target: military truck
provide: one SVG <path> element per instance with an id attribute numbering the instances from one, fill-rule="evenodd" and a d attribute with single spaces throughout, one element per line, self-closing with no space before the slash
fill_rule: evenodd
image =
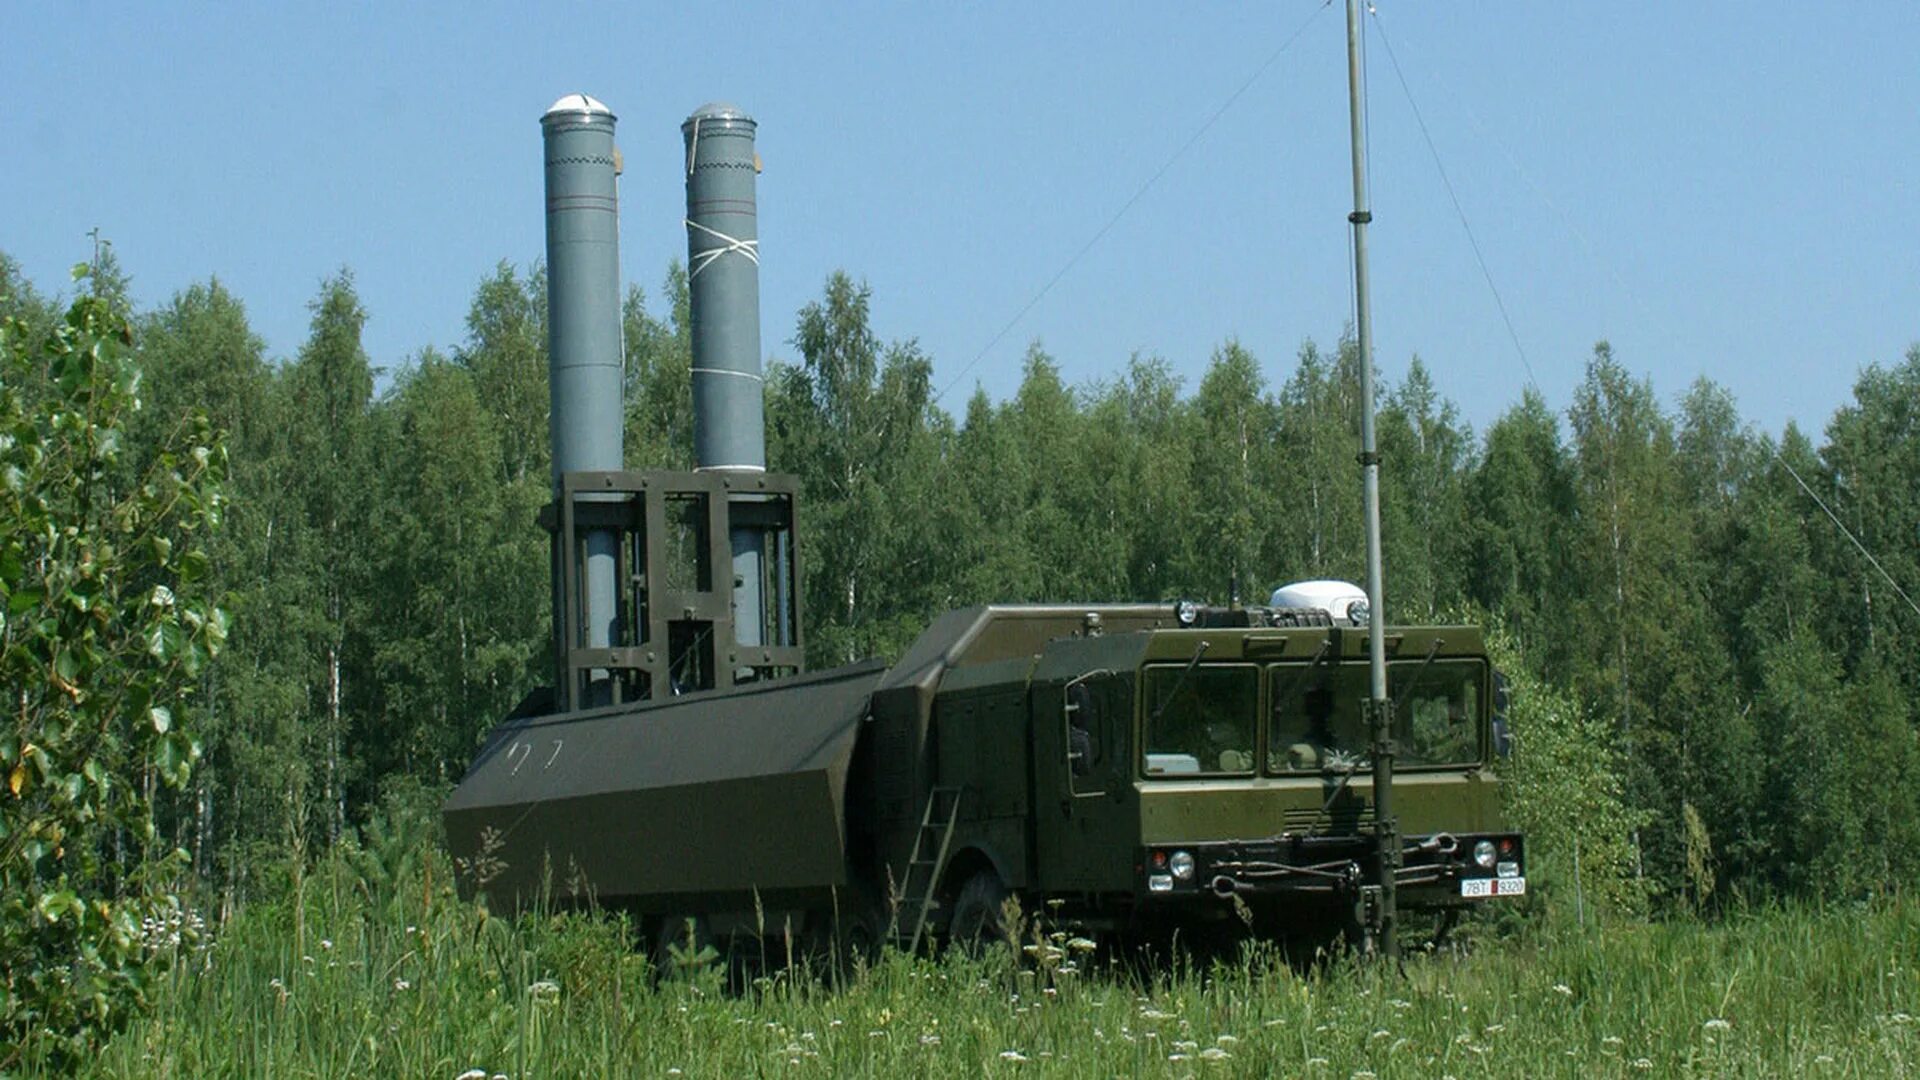
<path id="1" fill-rule="evenodd" d="M 504 902 L 593 900 L 632 911 L 656 940 L 692 930 L 720 942 L 746 933 L 863 949 L 890 937 L 905 946 L 993 935 L 1006 896 L 1076 931 L 1155 936 L 1244 928 L 1275 938 L 1325 934 L 1353 925 L 1374 878 L 1364 630 L 1317 611 L 1160 605 L 978 606 L 941 616 L 893 666 L 869 663 L 724 691 L 507 722 L 446 807 L 449 838 L 473 886 Z M 1403 906 L 1446 910 L 1525 891 L 1523 839 L 1501 821 L 1494 719 L 1495 681 L 1479 632 L 1469 627 L 1400 627 L 1387 636 L 1399 758 L 1395 780 L 1405 857 L 1397 876 Z"/>
<path id="2" fill-rule="evenodd" d="M 1366 613 L 1354 587 L 1320 582 L 1282 590 L 1264 607 L 1164 603 L 977 606 L 939 616 L 898 660 L 804 672 L 798 478 L 766 472 L 761 419 L 753 121 L 732 105 L 705 105 L 684 123 L 696 470 L 623 470 L 615 116 L 595 98 L 564 96 L 545 116 L 553 501 L 540 518 L 551 539 L 554 680 L 496 728 L 443 810 L 462 889 L 511 910 L 536 902 L 593 903 L 632 912 L 660 951 L 682 933 L 719 942 L 780 936 L 841 957 L 891 938 L 906 946 L 991 937 L 1009 896 L 1061 926 L 1090 932 L 1155 934 L 1239 927 L 1278 937 L 1363 925 L 1390 882 L 1407 906 L 1445 910 L 1525 891 L 1523 843 L 1500 819 L 1494 675 L 1471 627 L 1400 627 L 1383 636 L 1391 731 L 1375 724 Z"/>

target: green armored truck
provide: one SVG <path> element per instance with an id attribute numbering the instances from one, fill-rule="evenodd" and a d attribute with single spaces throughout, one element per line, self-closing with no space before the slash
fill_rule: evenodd
<path id="1" fill-rule="evenodd" d="M 1158 605 L 977 606 L 940 617 L 892 667 L 872 663 L 662 700 L 508 721 L 446 807 L 448 833 L 469 885 L 502 902 L 591 900 L 632 911 L 656 938 L 692 930 L 720 942 L 746 934 L 868 946 L 890 937 L 905 945 L 994 934 L 1006 896 L 1070 929 L 1146 936 L 1251 931 L 1272 937 L 1321 936 L 1353 925 L 1377 873 L 1367 752 L 1365 632 L 1315 610 Z M 1387 635 L 1399 762 L 1394 778 L 1404 855 L 1397 877 L 1402 906 L 1448 909 L 1525 891 L 1523 841 L 1501 822 L 1493 675 L 1476 629 L 1407 626 Z"/>
<path id="2" fill-rule="evenodd" d="M 494 729 L 443 811 L 462 889 L 510 910 L 538 902 L 598 904 L 631 912 L 661 947 L 684 931 L 719 942 L 777 935 L 843 955 L 892 938 L 907 946 L 992 935 L 1009 896 L 1067 928 L 1138 934 L 1242 928 L 1273 936 L 1324 933 L 1405 904 L 1447 910 L 1525 890 L 1523 842 L 1500 821 L 1496 678 L 1471 627 L 1402 627 L 1384 634 L 1387 692 L 1369 682 L 1369 637 L 1354 587 L 1322 582 L 1281 589 L 1263 608 L 1166 603 L 970 607 L 938 617 L 899 660 L 805 672 L 797 479 L 766 471 L 758 324 L 755 121 L 731 104 L 707 104 L 684 122 L 695 470 L 627 471 L 624 467 L 615 115 L 598 99 L 569 93 L 544 114 L 553 500 L 540 519 L 550 538 L 554 679 Z"/>

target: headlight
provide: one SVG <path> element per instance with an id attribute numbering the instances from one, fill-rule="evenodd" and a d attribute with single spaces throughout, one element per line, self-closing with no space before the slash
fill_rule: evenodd
<path id="1" fill-rule="evenodd" d="M 1363 598 L 1352 601 L 1347 608 L 1347 617 L 1353 626 L 1364 626 L 1369 624 L 1370 616 L 1370 608 L 1369 601 Z"/>
<path id="2" fill-rule="evenodd" d="M 1184 599 L 1177 602 L 1174 609 L 1176 619 L 1182 627 L 1191 627 L 1196 624 L 1199 613 L 1199 606 L 1194 600 Z"/>
<path id="3" fill-rule="evenodd" d="M 1483 839 L 1476 843 L 1473 850 L 1474 862 L 1483 869 L 1493 869 L 1496 859 L 1496 851 L 1494 843 L 1490 840 Z"/>
<path id="4" fill-rule="evenodd" d="M 1191 853 L 1184 851 L 1175 851 L 1169 861 L 1169 867 L 1174 877 L 1182 881 L 1188 881 L 1193 878 L 1195 870 L 1195 861 Z"/>

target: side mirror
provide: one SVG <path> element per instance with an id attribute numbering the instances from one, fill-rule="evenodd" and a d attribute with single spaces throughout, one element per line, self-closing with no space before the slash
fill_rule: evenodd
<path id="1" fill-rule="evenodd" d="M 1508 712 L 1510 703 L 1509 684 L 1504 674 L 1496 670 L 1493 674 L 1493 709 L 1492 724 L 1493 746 L 1495 754 L 1501 757 L 1508 757 L 1512 754 L 1513 742 Z"/>

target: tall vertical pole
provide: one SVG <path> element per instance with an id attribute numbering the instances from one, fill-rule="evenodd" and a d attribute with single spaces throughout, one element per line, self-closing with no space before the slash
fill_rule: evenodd
<path id="1" fill-rule="evenodd" d="M 1366 235 L 1371 217 L 1366 189 L 1364 87 L 1360 42 L 1361 29 L 1359 0 L 1347 0 L 1348 55 L 1354 208 L 1349 217 L 1353 232 L 1357 333 L 1361 381 L 1361 451 L 1366 557 L 1366 587 L 1369 609 L 1368 642 L 1370 697 L 1368 704 L 1372 730 L 1373 789 L 1378 872 L 1378 903 L 1373 915 L 1377 946 L 1384 957 L 1397 958 L 1396 922 L 1397 918 L 1396 875 L 1401 862 L 1401 842 L 1392 810 L 1393 751 L 1391 702 L 1388 696 L 1384 635 L 1383 575 L 1379 499 L 1379 456 L 1376 443 L 1374 374 Z"/>

